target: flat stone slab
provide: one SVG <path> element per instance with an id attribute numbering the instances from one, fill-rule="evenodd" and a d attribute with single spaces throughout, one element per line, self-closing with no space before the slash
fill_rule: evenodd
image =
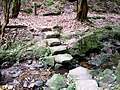
<path id="1" fill-rule="evenodd" d="M 60 63 L 68 62 L 72 60 L 73 58 L 71 55 L 66 53 L 67 54 L 61 54 L 55 55 L 55 62 Z"/>
<path id="2" fill-rule="evenodd" d="M 99 90 L 97 82 L 94 80 L 80 80 L 76 82 L 76 90 Z"/>
<path id="3" fill-rule="evenodd" d="M 67 77 L 70 79 L 77 80 L 91 80 L 92 79 L 92 75 L 89 73 L 88 69 L 80 66 L 81 67 L 78 67 L 74 69 L 70 70 Z"/>
<path id="4" fill-rule="evenodd" d="M 67 50 L 67 46 L 65 45 L 59 45 L 61 46 L 56 46 L 50 47 L 51 54 L 53 55 L 58 54 L 62 54 L 66 52 Z"/>
<path id="5" fill-rule="evenodd" d="M 46 31 L 48 32 L 43 32 L 43 38 L 58 38 L 60 35 L 61 34 L 57 31 Z"/>
<path id="6" fill-rule="evenodd" d="M 41 32 L 45 32 L 53 30 L 51 29 L 52 27 L 51 27 L 44 26 L 40 27 Z"/>
<path id="7" fill-rule="evenodd" d="M 57 38 L 48 38 L 50 39 L 46 39 L 46 44 L 49 46 L 54 46 L 62 44 L 61 43 L 61 41 Z"/>

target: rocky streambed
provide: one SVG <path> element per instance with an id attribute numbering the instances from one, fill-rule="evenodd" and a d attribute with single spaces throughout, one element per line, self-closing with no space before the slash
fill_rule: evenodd
<path id="1" fill-rule="evenodd" d="M 45 43 L 44 46 L 40 46 L 39 43 L 34 44 L 35 42 L 31 40 L 33 39 L 28 40 L 32 37 L 30 35 L 26 42 L 26 38 L 22 40 L 20 44 L 16 43 L 16 45 L 13 45 L 9 51 L 9 47 L 5 53 L 6 54 L 7 52 L 7 57 L 2 53 L 0 54 L 2 58 L 0 58 L 2 63 L 1 64 L 1 69 L 0 69 L 2 74 L 0 82 L 0 88 L 2 89 L 17 90 L 87 90 L 85 89 L 94 90 L 119 90 L 120 88 L 120 59 L 120 38 L 119 40 L 120 34 L 120 27 L 118 26 L 105 26 L 107 27 L 99 28 L 95 28 L 87 32 L 82 32 L 84 33 L 79 32 L 73 36 L 80 37 L 71 43 L 69 43 L 70 45 L 66 46 L 66 43 L 65 39 L 57 32 L 57 36 L 53 29 L 51 33 L 51 29 L 44 28 L 45 31 L 43 36 L 44 36 Z M 59 49 L 57 48 L 58 49 L 57 54 L 52 52 L 56 52 L 56 49 L 51 49 L 51 44 L 53 48 L 57 45 L 63 45 L 66 47 L 63 47 Z M 50 32 L 51 36 L 46 33 L 46 32 Z M 14 59 L 12 58 L 8 58 L 8 56 L 11 57 L 15 57 Z M 5 47 L 5 44 L 2 49 L 2 51 Z M 38 35 L 34 37 L 39 37 L 39 35 Z M 3 63 L 3 57 L 5 61 Z M 14 61 L 15 58 L 18 61 Z M 49 36 L 49 38 L 45 37 Z M 19 47 L 15 46 L 18 45 Z M 41 36 L 41 31 L 40 34 Z M 25 47 L 23 48 L 20 47 Z"/>

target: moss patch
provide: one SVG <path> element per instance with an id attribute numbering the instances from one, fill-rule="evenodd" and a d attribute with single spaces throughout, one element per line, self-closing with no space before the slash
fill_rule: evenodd
<path id="1" fill-rule="evenodd" d="M 106 26 L 104 27 L 95 29 L 89 32 L 84 32 L 86 33 L 82 34 L 81 35 L 82 38 L 77 41 L 69 51 L 71 54 L 72 55 L 74 55 L 85 56 L 86 52 L 90 51 L 88 50 L 93 50 L 97 49 L 98 50 L 102 49 L 103 45 L 104 47 L 103 42 L 107 40 L 111 40 L 113 43 L 117 40 L 119 40 L 120 42 L 120 26 Z"/>

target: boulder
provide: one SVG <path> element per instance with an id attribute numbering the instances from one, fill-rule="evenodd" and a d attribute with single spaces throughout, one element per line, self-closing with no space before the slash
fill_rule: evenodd
<path id="1" fill-rule="evenodd" d="M 78 80 L 76 83 L 76 89 L 74 90 L 99 90 L 98 87 L 98 85 L 96 81 L 94 80 Z"/>
<path id="2" fill-rule="evenodd" d="M 55 74 L 47 81 L 47 85 L 53 90 L 59 90 L 68 86 L 67 85 L 65 78 L 59 74 Z"/>
<path id="3" fill-rule="evenodd" d="M 67 77 L 69 78 L 67 79 L 76 80 L 74 81 L 79 80 L 91 80 L 92 79 L 92 75 L 90 74 L 89 73 L 88 69 L 83 67 L 77 67 L 77 68 L 70 70 Z"/>

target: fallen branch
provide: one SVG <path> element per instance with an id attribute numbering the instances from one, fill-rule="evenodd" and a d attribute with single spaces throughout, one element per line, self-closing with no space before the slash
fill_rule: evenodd
<path id="1" fill-rule="evenodd" d="M 21 25 L 9 25 L 4 28 L 27 28 L 27 26 Z M 2 27 L 0 24 L 0 29 Z"/>

